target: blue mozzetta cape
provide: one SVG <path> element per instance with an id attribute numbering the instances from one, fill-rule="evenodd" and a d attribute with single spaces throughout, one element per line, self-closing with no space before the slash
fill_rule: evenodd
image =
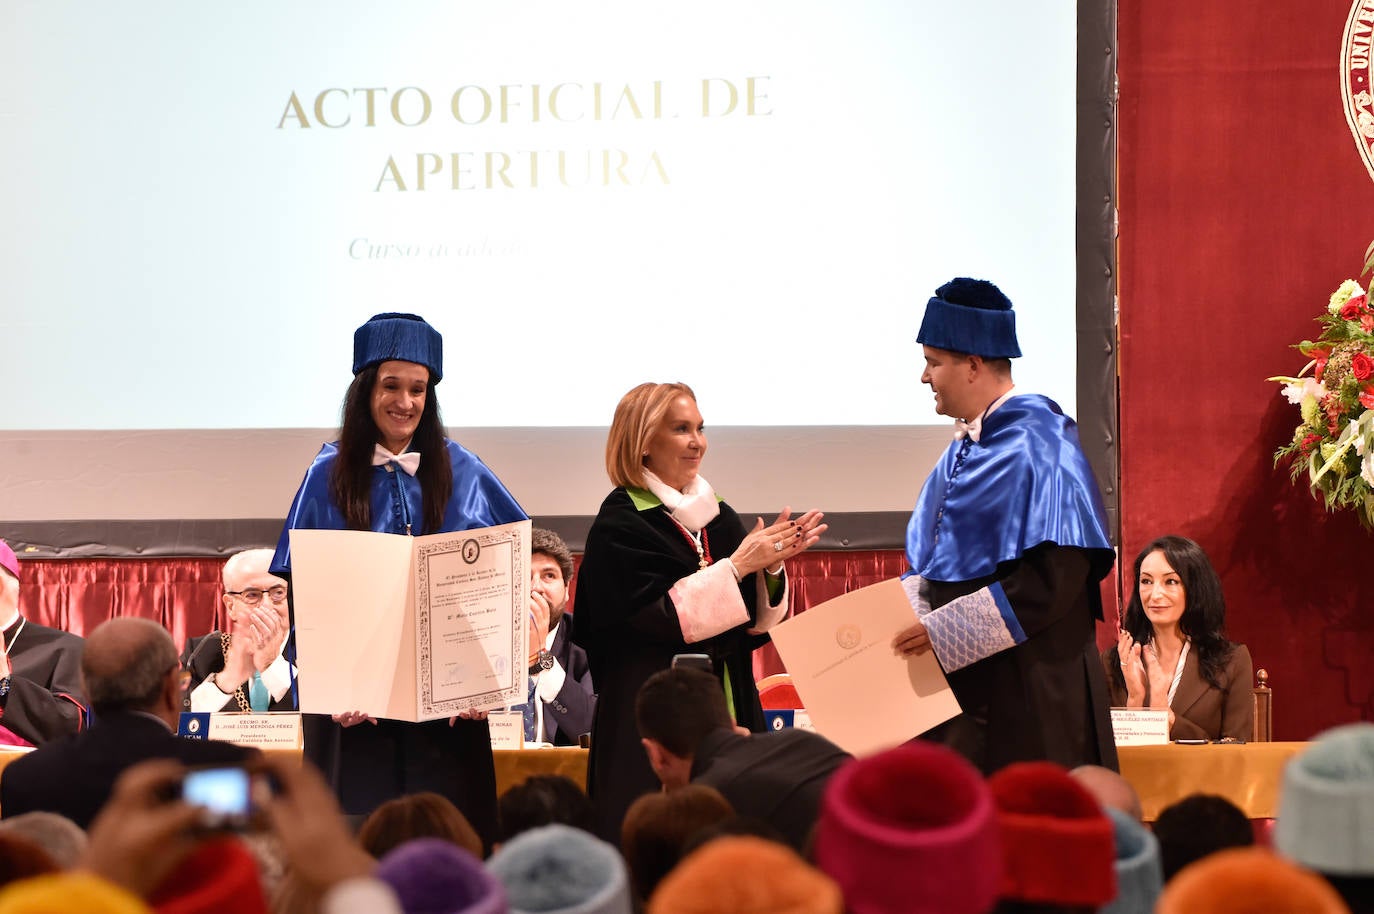
<path id="1" fill-rule="evenodd" d="M 371 484 L 371 531 L 405 535 L 408 521 L 414 533 L 449 532 L 527 520 L 527 515 L 501 482 L 475 455 L 455 442 L 446 440 L 453 471 L 453 493 L 446 507 L 441 531 L 422 530 L 424 513 L 419 480 L 397 469 L 390 471 L 384 466 L 374 467 Z M 291 570 L 289 532 L 293 529 L 347 529 L 343 516 L 328 493 L 330 472 L 337 455 L 337 443 L 326 443 L 308 469 L 287 518 L 271 568 L 274 573 Z"/>
<path id="2" fill-rule="evenodd" d="M 1046 543 L 1108 552 L 1095 566 L 1110 568 L 1113 555 L 1098 487 L 1079 443 L 1075 425 L 1052 400 L 1039 395 L 1015 395 L 983 420 L 979 442 L 964 439 L 953 441 L 925 483 L 907 530 L 907 557 L 914 572 L 932 581 L 957 582 L 974 580 L 992 575 L 1000 563 L 1018 559 L 1033 547 Z"/>

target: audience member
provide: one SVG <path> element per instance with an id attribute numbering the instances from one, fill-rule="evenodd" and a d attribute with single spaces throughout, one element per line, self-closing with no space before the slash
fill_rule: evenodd
<path id="1" fill-rule="evenodd" d="M 1002 875 L 998 912 L 1094 912 L 1117 896 L 1114 824 L 1093 797 L 1060 766 L 1049 762 L 1024 762 L 1011 764 L 987 780 L 992 794 L 1002 846 Z"/>
<path id="2" fill-rule="evenodd" d="M 1336 727 L 1318 735 L 1311 744 L 1285 767 L 1273 845 L 1280 854 L 1323 875 L 1356 914 L 1374 913 L 1374 723 L 1363 722 Z"/>
<path id="3" fill-rule="evenodd" d="M 506 914 L 509 910 L 504 887 L 474 855 L 449 841 L 437 838 L 419 838 L 396 847 L 382 858 L 376 870 L 377 878 L 393 890 L 405 914 Z"/>
<path id="4" fill-rule="evenodd" d="M 526 830 L 549 824 L 561 824 L 595 833 L 595 814 L 590 800 L 582 789 L 569 778 L 557 775 L 535 775 L 505 792 L 498 801 L 499 840 L 504 843 Z"/>
<path id="5" fill-rule="evenodd" d="M 839 884 L 849 914 L 985 914 L 996 904 L 1002 862 L 992 797 L 982 776 L 967 759 L 948 748 L 930 742 L 913 742 L 842 766 L 827 786 L 815 832 L 813 856 L 817 866 Z"/>
<path id="6" fill-rule="evenodd" d="M 961 752 L 987 774 L 1018 760 L 1050 759 L 1065 765 L 1100 764 L 1117 767 L 1105 685 L 1095 645 L 1094 619 L 1103 619 L 1099 584 L 1116 561 L 1098 487 L 1080 444 L 1075 423 L 1049 398 L 1015 390 L 1010 360 L 1020 356 L 1011 302 L 992 282 L 958 277 L 940 287 L 928 301 L 917 338 L 926 360 L 921 380 L 932 388 L 935 411 L 956 421 L 955 438 L 925 482 L 907 529 L 908 572 L 902 579 L 915 614 L 915 623 L 893 636 L 892 649 L 904 656 L 933 650 L 964 713 L 924 734 Z"/>
<path id="7" fill-rule="evenodd" d="M 741 733 L 735 729 L 720 685 L 713 675 L 691 668 L 674 668 L 653 673 L 641 688 L 636 701 L 636 722 L 652 768 L 666 789 L 671 790 L 693 783 L 718 789 L 738 814 L 765 820 L 781 832 L 796 851 L 805 851 L 827 780 L 852 756 L 816 733 L 792 728 L 761 733 Z"/>
<path id="8" fill-rule="evenodd" d="M 688 855 L 678 867 L 664 878 L 648 904 L 647 914 L 843 914 L 845 907 L 838 885 L 784 845 L 751 836 L 730 836 L 716 839 Z M 900 876 L 890 873 L 887 878 L 900 881 Z"/>
<path id="9" fill-rule="evenodd" d="M 1350 910 L 1331 886 L 1317 875 L 1292 864 L 1267 849 L 1251 847 L 1225 849 L 1208 856 L 1181 870 L 1164 888 L 1155 909 L 1156 914 L 1265 914 L 1272 911 L 1284 914 L 1349 914 Z"/>
<path id="10" fill-rule="evenodd" d="M 44 874 L 60 872 L 62 869 L 49 853 L 28 837 L 10 832 L 0 833 L 0 887 L 21 880 Z"/>
<path id="11" fill-rule="evenodd" d="M 635 892 L 641 901 L 647 900 L 663 877 L 681 860 L 686 843 L 697 830 L 730 819 L 736 813 L 726 799 L 715 789 L 700 785 L 688 785 L 666 793 L 644 794 L 632 803 L 623 820 L 621 846 Z"/>
<path id="12" fill-rule="evenodd" d="M 774 842 L 786 846 L 788 845 L 786 837 L 776 828 L 767 822 L 758 818 L 735 815 L 729 818 L 697 830 L 684 842 L 682 853 L 684 858 L 698 848 L 718 838 L 730 836 L 746 836 Z"/>
<path id="13" fill-rule="evenodd" d="M 1143 821 L 1143 812 L 1139 796 L 1134 787 L 1128 780 L 1116 771 L 1097 765 L 1081 765 L 1070 770 L 1069 774 L 1077 780 L 1098 802 L 1105 809 L 1118 809 L 1128 814 L 1137 821 Z"/>
<path id="14" fill-rule="evenodd" d="M 65 870 L 75 867 L 84 853 L 88 842 L 86 832 L 65 816 L 45 811 L 35 811 L 0 820 L 0 834 L 15 834 L 31 841 L 44 849 L 59 867 Z"/>
<path id="15" fill-rule="evenodd" d="M 465 817 L 451 801 L 437 793 L 423 792 L 397 798 L 384 803 L 372 812 L 359 828 L 357 839 L 362 848 L 378 860 L 396 847 L 413 839 L 431 837 L 446 840 L 480 859 L 483 853 L 482 841 Z"/>
<path id="16" fill-rule="evenodd" d="M 1153 826 L 1153 832 L 1159 842 L 1164 880 L 1168 881 L 1182 868 L 1217 851 L 1228 848 L 1251 846 L 1254 842 L 1253 828 L 1245 813 L 1228 800 L 1220 796 L 1197 794 L 1182 799 L 1162 810 Z"/>
<path id="17" fill-rule="evenodd" d="M 267 914 L 267 902 L 253 855 L 245 844 L 234 836 L 219 836 L 201 842 L 163 879 L 145 897 L 159 914 Z"/>
<path id="18" fill-rule="evenodd" d="M 146 619 L 123 617 L 100 624 L 88 638 L 80 664 L 96 721 L 84 732 L 44 745 L 9 764 L 0 776 L 0 814 L 7 818 L 39 809 L 62 814 L 83 828 L 88 826 L 107 799 L 118 776 L 135 763 L 152 758 L 176 759 L 188 764 L 235 764 L 257 756 L 257 752 L 230 743 L 178 738 L 174 732 L 181 706 L 181 684 L 176 649 L 168 633 L 156 623 Z"/>
<path id="19" fill-rule="evenodd" d="M 78 731 L 84 723 L 86 700 L 80 679 L 81 639 L 75 635 L 31 622 L 20 613 L 20 575 L 18 558 L 8 544 L 0 539 L 0 627 L 3 631 L 3 644 L 0 648 L 0 745 L 35 746 Z"/>
<path id="20" fill-rule="evenodd" d="M 290 630 L 287 581 L 268 572 L 273 555 L 272 549 L 254 549 L 235 554 L 226 561 L 222 573 L 224 592 L 222 599 L 230 630 L 218 630 L 188 641 L 181 662 L 189 674 L 187 686 L 187 709 L 196 712 L 292 711 L 296 706 L 292 688 L 293 668 L 283 655 Z"/>
<path id="21" fill-rule="evenodd" d="M 1113 825 L 1117 894 L 1114 900 L 1098 909 L 1100 914 L 1151 914 L 1163 886 L 1159 841 L 1143 824 L 1128 813 L 1113 807 L 1107 807 L 1106 812 Z"/>
<path id="22" fill-rule="evenodd" d="M 1190 539 L 1173 535 L 1161 537 L 1147 545 L 1135 559 L 1135 585 L 1123 619 L 1117 644 L 1100 655 L 1108 680 L 1112 706 L 1167 709 L 1171 739 L 1250 740 L 1253 734 L 1253 671 L 1248 648 L 1225 639 L 1225 603 L 1219 578 L 1201 547 Z"/>
<path id="23" fill-rule="evenodd" d="M 591 732 L 596 700 L 585 651 L 571 640 L 571 624 L 563 625 L 574 566 L 570 550 L 556 532 L 534 527 L 531 537 L 531 567 L 529 645 L 529 700 L 523 707 L 525 744 L 579 745 L 580 737 Z"/>
<path id="24" fill-rule="evenodd" d="M 488 862 L 488 868 L 504 885 L 512 914 L 632 914 L 632 903 L 625 862 L 615 847 L 585 831 L 554 823 L 526 831 L 502 847 Z"/>

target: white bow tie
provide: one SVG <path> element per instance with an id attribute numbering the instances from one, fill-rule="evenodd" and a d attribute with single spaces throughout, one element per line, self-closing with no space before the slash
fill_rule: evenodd
<path id="1" fill-rule="evenodd" d="M 960 419 L 955 419 L 955 440 L 960 439 L 966 436 L 974 442 L 978 442 L 981 432 L 981 416 L 971 422 Z"/>
<path id="2" fill-rule="evenodd" d="M 416 473 L 420 464 L 421 454 L 417 452 L 409 452 L 399 455 L 394 454 L 381 445 L 376 444 L 372 461 L 372 466 L 382 466 L 393 463 L 399 466 L 404 472 L 413 477 Z"/>

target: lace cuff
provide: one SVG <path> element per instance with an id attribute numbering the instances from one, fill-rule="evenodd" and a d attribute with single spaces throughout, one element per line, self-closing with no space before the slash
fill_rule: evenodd
<path id="1" fill-rule="evenodd" d="M 924 615 L 923 620 L 936 654 L 946 672 L 953 672 L 1026 641 L 1026 637 L 1000 584 L 995 583 L 973 593 L 956 599 Z"/>
<path id="2" fill-rule="evenodd" d="M 741 596 L 732 565 L 729 561 L 720 561 L 676 582 L 669 591 L 669 597 L 675 606 L 684 641 L 689 644 L 705 640 L 749 621 L 748 612 Z"/>

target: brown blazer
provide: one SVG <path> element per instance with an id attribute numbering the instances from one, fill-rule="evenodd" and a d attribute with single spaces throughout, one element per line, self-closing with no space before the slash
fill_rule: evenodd
<path id="1" fill-rule="evenodd" d="M 1223 688 L 1212 687 L 1199 673 L 1196 653 L 1190 650 L 1185 662 L 1182 676 L 1171 706 L 1176 718 L 1169 734 L 1172 739 L 1219 739 L 1228 737 L 1248 741 L 1253 737 L 1253 665 L 1248 649 L 1242 644 L 1236 644 L 1219 677 Z M 1102 661 L 1107 677 L 1111 703 L 1115 707 L 1125 707 L 1127 699 L 1126 690 L 1115 677 L 1119 663 L 1116 646 L 1112 646 L 1102 653 Z"/>

